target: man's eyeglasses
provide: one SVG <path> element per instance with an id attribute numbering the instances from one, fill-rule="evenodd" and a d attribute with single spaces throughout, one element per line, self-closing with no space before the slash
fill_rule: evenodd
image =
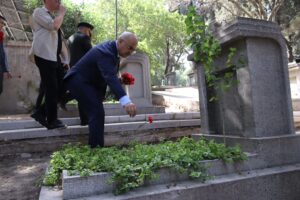
<path id="1" fill-rule="evenodd" d="M 129 50 L 133 53 L 135 53 L 135 51 L 136 49 L 130 45 L 129 44 L 126 40 L 122 40 L 125 42 L 128 49 Z"/>

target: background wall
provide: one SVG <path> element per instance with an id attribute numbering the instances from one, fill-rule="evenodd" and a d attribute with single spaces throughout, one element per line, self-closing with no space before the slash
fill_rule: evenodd
<path id="1" fill-rule="evenodd" d="M 29 112 L 34 104 L 39 86 L 40 79 L 38 69 L 35 65 L 29 61 L 28 56 L 29 51 L 31 46 L 31 42 L 22 42 L 8 41 L 5 45 L 5 49 L 7 54 L 10 71 L 13 76 L 13 79 L 4 79 L 3 86 L 3 92 L 0 96 L 0 114 L 16 114 L 25 113 Z"/>

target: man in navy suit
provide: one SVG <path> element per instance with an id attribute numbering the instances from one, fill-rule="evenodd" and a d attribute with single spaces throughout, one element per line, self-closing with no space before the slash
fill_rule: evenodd
<path id="1" fill-rule="evenodd" d="M 116 41 L 108 41 L 97 45 L 86 53 L 68 72 L 64 78 L 67 88 L 78 102 L 80 103 L 88 116 L 89 134 L 89 145 L 93 148 L 99 146 L 104 147 L 104 122 L 105 116 L 103 102 L 107 85 L 108 85 L 130 117 L 134 117 L 136 114 L 136 106 L 132 103 L 130 99 L 126 94 L 118 78 L 117 73 L 118 73 L 119 57 L 127 57 L 133 53 L 137 47 L 138 43 L 137 37 L 132 32 L 123 32 Z"/>

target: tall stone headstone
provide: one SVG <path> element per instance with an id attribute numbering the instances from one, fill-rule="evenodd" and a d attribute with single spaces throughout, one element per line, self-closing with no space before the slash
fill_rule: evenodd
<path id="1" fill-rule="evenodd" d="M 230 47 L 236 48 L 237 52 L 233 59 L 233 64 L 238 63 L 239 58 L 244 61 L 244 65 L 232 71 L 235 80 L 238 82 L 232 86 L 228 92 L 220 89 L 213 89 L 203 88 L 203 77 L 198 72 L 200 95 L 200 100 L 202 107 L 201 113 L 202 123 L 202 133 L 206 134 L 225 135 L 234 135 L 248 138 L 253 137 L 264 137 L 294 134 L 292 107 L 289 81 L 288 74 L 288 63 L 286 45 L 278 25 L 274 23 L 266 21 L 242 18 L 237 18 L 236 20 L 217 30 L 215 34 L 222 47 L 221 55 L 215 60 L 214 69 L 219 79 L 216 85 L 224 84 L 224 75 L 227 70 L 226 62 Z M 215 95 L 219 100 L 211 102 L 207 100 Z M 201 72 L 201 65 L 198 64 L 198 71 Z"/>
<path id="2" fill-rule="evenodd" d="M 153 106 L 152 103 L 151 82 L 150 75 L 150 65 L 149 61 L 148 56 L 142 53 L 136 53 L 126 58 L 121 60 L 120 69 L 120 73 L 127 72 L 133 75 L 135 79 L 134 85 L 128 86 L 128 94 L 133 102 L 137 106 L 137 110 L 138 114 L 153 113 L 164 113 L 165 111 L 164 107 L 160 106 Z M 124 110 L 120 108 L 120 104 L 116 105 L 105 105 L 106 111 L 109 115 L 120 114 L 126 114 Z"/>
<path id="3" fill-rule="evenodd" d="M 165 75 L 166 79 L 166 85 L 173 86 L 177 85 L 176 84 L 176 73 L 174 72 L 170 72 Z"/>
<path id="4" fill-rule="evenodd" d="M 204 137 L 209 140 L 212 139 L 227 146 L 231 146 L 239 144 L 243 151 L 251 153 L 256 158 L 252 161 L 243 163 L 248 166 L 250 171 L 246 172 L 251 174 L 251 169 L 259 169 L 299 164 L 300 162 L 300 135 L 294 133 L 290 87 L 288 78 L 287 55 L 286 45 L 278 25 L 274 23 L 266 21 L 242 18 L 237 18 L 236 20 L 218 29 L 215 35 L 221 44 L 222 50 L 221 55 L 214 61 L 214 74 L 218 77 L 218 81 L 214 87 L 207 87 L 203 68 L 200 63 L 196 63 L 199 88 L 201 123 L 201 133 L 193 135 L 195 139 Z M 238 82 L 232 86 L 228 91 L 219 89 L 223 83 L 228 72 L 232 73 L 233 79 Z M 231 47 L 237 48 L 237 52 L 233 59 L 233 63 L 238 68 L 225 66 Z M 257 191 L 262 188 L 255 179 L 253 182 Z M 238 66 L 238 59 L 243 59 L 245 64 Z M 212 102 L 208 100 L 215 95 L 219 99 Z"/>
<path id="5" fill-rule="evenodd" d="M 138 105 L 141 106 L 147 106 L 152 105 L 151 87 L 150 78 L 150 66 L 148 58 L 145 54 L 139 53 L 137 53 L 121 61 L 120 69 L 120 73 L 127 72 L 133 75 L 135 79 L 135 81 L 134 85 L 130 85 L 129 88 L 129 95 L 133 102 Z"/>

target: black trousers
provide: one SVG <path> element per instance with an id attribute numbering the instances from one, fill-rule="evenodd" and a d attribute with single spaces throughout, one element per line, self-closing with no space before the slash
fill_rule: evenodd
<path id="1" fill-rule="evenodd" d="M 38 106 L 36 111 L 40 114 L 45 115 L 48 123 L 51 123 L 57 119 L 57 107 L 59 92 L 59 87 L 62 83 L 62 79 L 59 78 L 60 68 L 61 63 L 59 62 L 52 61 L 46 60 L 37 56 L 35 56 L 35 61 L 40 73 L 41 81 L 38 99 L 37 100 L 38 103 L 42 97 L 44 92 L 45 98 L 44 104 L 43 102 L 41 106 Z"/>
<path id="2" fill-rule="evenodd" d="M 84 110 L 88 117 L 89 133 L 89 145 L 93 148 L 99 146 L 104 147 L 104 127 L 105 113 L 102 100 L 104 95 L 101 93 L 101 89 L 97 88 L 90 84 L 85 82 L 81 80 L 80 74 L 76 74 L 65 80 L 67 88 L 71 93 L 74 98 L 78 101 Z"/>
<path id="3" fill-rule="evenodd" d="M 0 70 L 0 96 L 3 90 L 3 74 Z"/>
<path id="4" fill-rule="evenodd" d="M 66 72 L 66 70 L 62 67 L 64 66 L 59 66 L 61 67 L 58 67 L 58 102 L 63 101 L 64 101 L 69 98 L 67 94 L 66 93 L 66 89 L 63 82 L 63 77 L 65 76 Z M 42 80 L 40 83 L 38 95 L 35 105 L 35 109 L 38 110 L 43 106 L 44 106 L 43 102 L 44 102 L 45 93 L 45 89 L 43 87 Z M 71 98 L 70 100 L 72 100 Z"/>

